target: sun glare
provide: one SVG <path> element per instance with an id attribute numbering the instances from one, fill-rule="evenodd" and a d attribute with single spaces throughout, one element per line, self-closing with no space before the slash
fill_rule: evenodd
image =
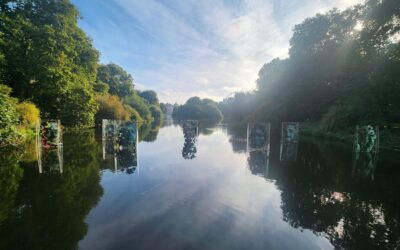
<path id="1" fill-rule="evenodd" d="M 354 30 L 357 31 L 361 31 L 364 27 L 364 25 L 362 21 L 357 21 L 357 23 L 354 27 Z"/>

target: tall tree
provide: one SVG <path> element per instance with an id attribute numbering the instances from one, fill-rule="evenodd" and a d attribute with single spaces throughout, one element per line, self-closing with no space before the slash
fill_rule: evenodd
<path id="1" fill-rule="evenodd" d="M 93 47 L 90 40 L 78 26 L 77 21 L 79 14 L 75 7 L 67 0 L 17 0 L 15 1 L 1 1 L 0 6 L 0 40 L 4 40 L 0 45 L 0 50 L 4 55 L 5 66 L 0 78 L 5 83 L 13 88 L 13 95 L 24 100 L 28 99 L 38 104 L 44 116 L 50 118 L 60 118 L 66 126 L 85 126 L 92 125 L 95 112 L 97 108 L 93 96 L 93 87 L 96 77 L 98 53 Z"/>
<path id="2" fill-rule="evenodd" d="M 123 68 L 115 64 L 108 64 L 106 65 L 101 65 L 98 70 L 97 77 L 97 82 L 106 83 L 109 87 L 109 93 L 112 95 L 116 95 L 122 98 L 132 95 L 134 92 L 134 88 L 133 79 L 131 75 L 126 72 Z"/>

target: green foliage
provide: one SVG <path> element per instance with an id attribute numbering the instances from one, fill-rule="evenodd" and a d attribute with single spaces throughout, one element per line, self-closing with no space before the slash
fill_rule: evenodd
<path id="1" fill-rule="evenodd" d="M 143 122 L 142 118 L 139 113 L 139 112 L 135 110 L 135 109 L 128 105 L 124 104 L 124 106 L 127 112 L 129 112 L 130 116 L 130 120 L 135 121 L 139 123 L 142 123 Z"/>
<path id="2" fill-rule="evenodd" d="M 167 115 L 171 115 L 173 111 L 174 107 L 172 104 L 168 103 L 160 103 L 160 108 L 163 113 Z"/>
<path id="3" fill-rule="evenodd" d="M 117 96 L 122 99 L 128 113 L 130 113 L 133 120 L 140 121 L 151 122 L 154 120 L 162 121 L 163 117 L 158 113 L 159 107 L 157 95 L 154 91 L 148 90 L 140 92 L 134 89 L 133 78 L 121 67 L 115 64 L 109 64 L 105 65 L 101 65 L 98 70 L 97 77 L 97 82 L 95 85 L 95 91 L 104 94 L 107 88 L 104 88 L 104 84 L 108 86 L 108 93 L 111 95 Z"/>
<path id="4" fill-rule="evenodd" d="M 106 83 L 109 87 L 109 94 L 118 96 L 121 98 L 132 95 L 134 91 L 133 79 L 131 75 L 127 73 L 124 69 L 119 66 L 115 64 L 109 64 L 105 65 L 101 65 L 98 69 L 97 76 L 97 82 Z"/>
<path id="5" fill-rule="evenodd" d="M 124 98 L 123 101 L 124 103 L 128 105 L 134 109 L 139 113 L 141 118 L 145 121 L 150 122 L 153 120 L 150 109 L 150 107 L 147 102 L 138 95 L 135 93 L 131 95 Z"/>
<path id="6" fill-rule="evenodd" d="M 174 108 L 173 114 L 172 114 L 175 119 L 197 119 L 201 120 L 205 119 L 214 120 L 222 120 L 223 116 L 216 103 L 210 99 L 203 99 L 203 100 L 198 97 L 193 97 L 188 99 L 185 104 Z"/>
<path id="7" fill-rule="evenodd" d="M 49 1 L 34 0 L 30 1 L 18 0 L 16 1 L 3 1 L 0 5 L 1 10 L 0 17 L 0 52 L 3 56 L 5 66 L 0 74 L 0 79 L 6 84 L 13 88 L 13 95 L 23 100 L 32 100 L 41 110 L 44 118 L 59 118 L 66 126 L 91 126 L 96 109 L 93 93 L 93 84 L 96 78 L 98 52 L 93 48 L 90 40 L 77 25 L 78 12 L 68 0 L 58 1 L 53 0 Z"/>
<path id="8" fill-rule="evenodd" d="M 138 91 L 138 95 L 148 102 L 149 104 L 154 105 L 158 105 L 159 103 L 159 101 L 156 92 L 155 92 L 151 90 L 147 90 L 143 91 Z"/>
<path id="9" fill-rule="evenodd" d="M 163 119 L 163 113 L 160 108 L 160 107 L 156 105 L 154 105 L 150 106 L 150 108 L 151 114 L 154 120 L 153 119 L 153 123 L 155 123 L 159 125 L 162 123 Z"/>
<path id="10" fill-rule="evenodd" d="M 96 118 L 96 123 L 99 124 L 101 123 L 102 119 L 110 119 L 127 121 L 130 120 L 130 112 L 128 112 L 133 110 L 127 110 L 123 104 L 117 96 L 109 95 L 105 95 L 103 96 L 101 95 L 96 97 L 96 101 L 97 101 L 99 105 L 99 109 L 95 116 Z"/>
<path id="11" fill-rule="evenodd" d="M 272 121 L 307 121 L 320 122 L 331 129 L 337 129 L 362 122 L 376 123 L 391 122 L 400 122 L 400 101 L 398 97 L 400 93 L 400 45 L 397 37 L 400 31 L 400 1 L 388 0 L 381 1 L 371 0 L 363 4 L 341 11 L 335 9 L 324 14 L 319 14 L 295 26 L 293 35 L 290 41 L 289 58 L 283 60 L 278 58 L 266 64 L 260 69 L 257 84 L 257 91 L 253 93 L 238 93 L 233 97 L 226 99 L 219 105 L 225 116 L 237 120 L 245 118 Z"/>
<path id="12" fill-rule="evenodd" d="M 18 112 L 19 116 L 19 124 L 27 128 L 34 128 L 37 123 L 40 119 L 40 111 L 33 103 L 27 102 L 23 102 L 16 105 L 16 111 Z"/>
<path id="13" fill-rule="evenodd" d="M 99 81 L 100 82 L 96 82 L 93 86 L 94 91 L 99 94 L 106 94 L 108 93 L 110 88 L 109 89 L 109 85 L 103 82 Z"/>
<path id="14" fill-rule="evenodd" d="M 18 124 L 18 114 L 15 108 L 17 101 L 15 98 L 10 97 L 11 90 L 8 86 L 0 85 L 0 146 L 10 143 L 13 143 L 18 137 L 18 132 L 16 127 Z"/>

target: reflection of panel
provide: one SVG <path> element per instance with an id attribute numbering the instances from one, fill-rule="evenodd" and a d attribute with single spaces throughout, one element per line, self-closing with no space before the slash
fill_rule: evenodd
<path id="1" fill-rule="evenodd" d="M 296 161 L 297 159 L 298 150 L 299 134 L 299 123 L 297 122 L 283 122 L 281 126 L 281 135 L 280 156 L 280 160 L 283 161 Z"/>
<path id="2" fill-rule="evenodd" d="M 137 156 L 138 133 L 138 129 L 136 123 L 130 122 L 125 122 L 117 120 L 108 120 L 104 119 L 102 123 L 102 134 L 103 156 L 103 160 L 110 162 L 114 165 L 113 168 L 115 171 L 119 170 L 126 173 L 131 174 L 133 173 L 138 165 Z"/>
<path id="3" fill-rule="evenodd" d="M 250 170 L 253 174 L 265 176 L 263 177 L 268 178 L 269 159 L 270 153 L 270 123 L 249 123 L 247 127 L 247 140 L 246 149 L 248 156 L 248 163 Z"/>
<path id="4" fill-rule="evenodd" d="M 365 125 L 367 126 L 357 126 L 355 132 L 353 149 L 354 147 L 353 158 L 353 167 L 352 171 L 353 177 L 364 179 L 369 179 L 373 180 L 376 167 L 378 159 L 379 149 L 379 127 L 377 126 Z"/>
<path id="5" fill-rule="evenodd" d="M 269 157 L 269 156 L 268 152 L 260 150 L 257 150 L 249 152 L 247 160 L 248 162 L 249 168 L 252 174 L 262 176 L 266 178 L 268 178 Z"/>
<path id="6" fill-rule="evenodd" d="M 378 158 L 378 152 L 354 152 L 353 155 L 353 164 L 352 173 L 353 177 L 363 179 L 369 179 L 374 180 L 375 169 L 376 169 Z"/>
<path id="7" fill-rule="evenodd" d="M 39 173 L 50 172 L 58 172 L 63 173 L 63 152 L 62 137 L 61 124 L 59 120 L 57 121 L 49 121 L 43 122 L 40 126 L 40 121 L 36 126 L 37 135 L 36 144 L 36 150 L 37 154 L 38 162 Z"/>
<path id="8" fill-rule="evenodd" d="M 270 124 L 268 123 L 264 124 L 260 123 L 257 123 L 253 124 L 249 123 L 247 129 L 247 152 L 250 152 L 256 150 L 269 151 L 270 147 Z"/>
<path id="9" fill-rule="evenodd" d="M 182 151 L 182 157 L 185 159 L 194 159 L 196 156 L 197 150 L 196 145 L 198 133 L 198 121 L 189 120 L 188 121 L 184 121 L 182 122 L 182 126 L 184 137 L 184 145 Z"/>

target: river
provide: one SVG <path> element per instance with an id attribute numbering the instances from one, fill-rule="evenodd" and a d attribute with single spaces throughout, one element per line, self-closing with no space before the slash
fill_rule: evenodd
<path id="1" fill-rule="evenodd" d="M 63 133 L 63 149 L 43 155 L 39 166 L 34 142 L 18 149 L 3 149 L 1 153 L 0 174 L 0 249 L 281 249 L 394 249 L 400 245 L 400 155 L 395 152 L 381 150 L 373 161 L 355 157 L 351 145 L 301 137 L 288 158 L 282 156 L 279 129 L 272 128 L 268 151 L 250 151 L 247 141 L 247 128 L 243 126 L 223 125 L 199 125 L 195 134 L 185 133 L 181 124 L 171 123 L 153 132 L 138 143 L 135 167 L 123 167 L 123 160 L 106 156 L 101 132 L 94 130 L 72 131 Z"/>

